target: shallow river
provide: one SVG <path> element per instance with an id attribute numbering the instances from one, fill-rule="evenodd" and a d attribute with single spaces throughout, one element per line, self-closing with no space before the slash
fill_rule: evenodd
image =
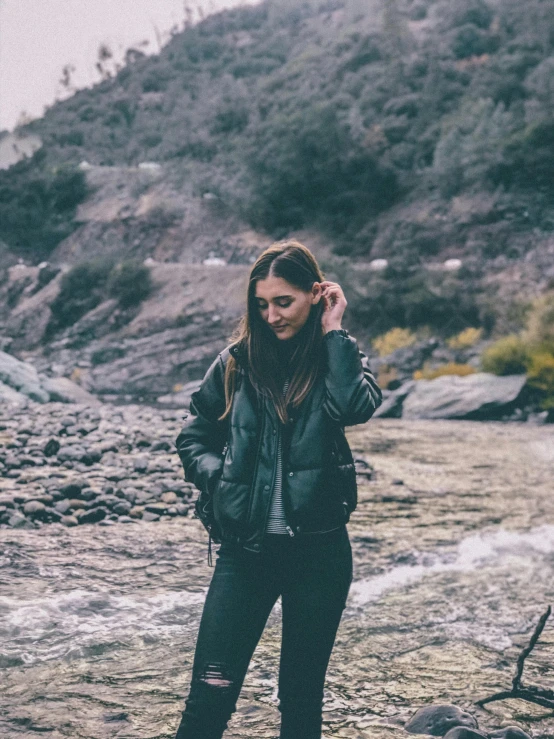
<path id="1" fill-rule="evenodd" d="M 414 422 L 382 420 L 348 431 L 352 447 L 376 466 L 375 480 L 360 483 L 360 504 L 349 526 L 355 561 L 355 578 L 330 664 L 324 707 L 325 737 L 407 738 L 402 725 L 425 702 L 453 702 L 473 712 L 485 730 L 517 723 L 538 739 L 554 738 L 554 712 L 519 701 L 502 701 L 478 710 L 472 701 L 510 687 L 518 655 L 548 604 L 554 602 L 554 428 L 514 424 L 457 422 Z M 178 518 L 152 523 L 117 524 L 110 527 L 85 525 L 69 530 L 56 523 L 34 530 L 0 529 L 0 735 L 7 739 L 38 736 L 83 738 L 172 739 L 188 687 L 197 626 L 211 570 L 206 563 L 206 537 L 196 520 Z M 226 737 L 277 737 L 276 682 L 281 615 L 277 603 L 250 667 L 236 712 Z M 554 688 L 554 618 L 526 663 L 523 682 Z"/>

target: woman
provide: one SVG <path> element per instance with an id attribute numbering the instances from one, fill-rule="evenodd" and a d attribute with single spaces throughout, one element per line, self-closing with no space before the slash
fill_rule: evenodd
<path id="1" fill-rule="evenodd" d="M 214 541 L 221 544 L 202 616 L 195 653 L 191 686 L 176 739 L 220 739 L 234 711 L 248 665 L 276 599 L 281 596 L 283 625 L 279 677 L 280 739 L 321 739 L 323 693 L 326 670 L 352 578 L 352 558 L 346 523 L 357 502 L 355 470 L 352 455 L 344 434 L 344 426 L 366 422 L 381 402 L 381 393 L 355 340 L 340 326 L 347 303 L 340 285 L 325 280 L 311 251 L 296 241 L 277 243 L 263 252 L 250 270 L 246 311 L 229 347 L 220 353 L 208 370 L 198 391 L 191 397 L 190 410 L 176 444 L 187 478 L 200 490 L 195 511 Z"/>

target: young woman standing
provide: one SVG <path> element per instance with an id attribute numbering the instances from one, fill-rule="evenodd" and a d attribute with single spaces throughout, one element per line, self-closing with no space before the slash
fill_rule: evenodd
<path id="1" fill-rule="evenodd" d="M 200 624 L 190 689 L 176 739 L 220 739 L 233 712 L 252 655 L 278 596 L 282 598 L 282 637 L 279 676 L 280 739 L 321 739 L 323 693 L 326 670 L 352 578 L 352 557 L 346 524 L 357 501 L 354 463 L 343 427 L 367 421 L 383 399 L 363 353 L 340 324 L 347 303 L 340 285 L 325 280 L 311 251 L 296 241 L 277 243 L 263 252 L 252 267 L 247 292 L 247 309 L 229 346 L 217 356 L 191 400 L 190 411 L 176 444 L 187 478 L 200 490 L 195 510 L 214 542 L 221 544 Z"/>

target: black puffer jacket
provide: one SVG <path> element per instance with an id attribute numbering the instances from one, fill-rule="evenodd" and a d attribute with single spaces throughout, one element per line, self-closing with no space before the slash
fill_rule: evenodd
<path id="1" fill-rule="evenodd" d="M 246 351 L 238 344 L 232 345 L 219 354 L 208 370 L 198 391 L 192 394 L 189 413 L 175 443 L 185 471 L 185 478 L 200 490 L 195 511 L 215 541 L 228 540 L 240 543 L 246 549 L 257 552 L 262 548 L 276 471 L 278 438 L 282 433 L 283 465 L 283 498 L 290 535 L 314 534 L 337 528 L 348 520 L 357 503 L 356 475 L 352 455 L 344 433 L 345 426 L 363 423 L 369 419 L 382 401 L 381 392 L 355 339 L 344 330 L 332 330 L 324 335 L 325 368 L 307 396 L 297 408 L 288 408 L 290 417 L 287 429 L 280 421 L 271 401 L 263 398 L 259 401 L 248 377 Z M 225 365 L 230 352 L 236 358 L 239 371 L 231 413 L 224 421 L 217 420 L 225 408 L 224 383 Z"/>

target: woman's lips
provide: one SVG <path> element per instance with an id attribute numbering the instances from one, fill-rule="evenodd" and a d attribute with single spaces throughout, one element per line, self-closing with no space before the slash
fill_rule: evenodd
<path id="1" fill-rule="evenodd" d="M 281 330 L 287 327 L 286 323 L 285 325 L 279 326 L 272 326 L 273 330 Z"/>

